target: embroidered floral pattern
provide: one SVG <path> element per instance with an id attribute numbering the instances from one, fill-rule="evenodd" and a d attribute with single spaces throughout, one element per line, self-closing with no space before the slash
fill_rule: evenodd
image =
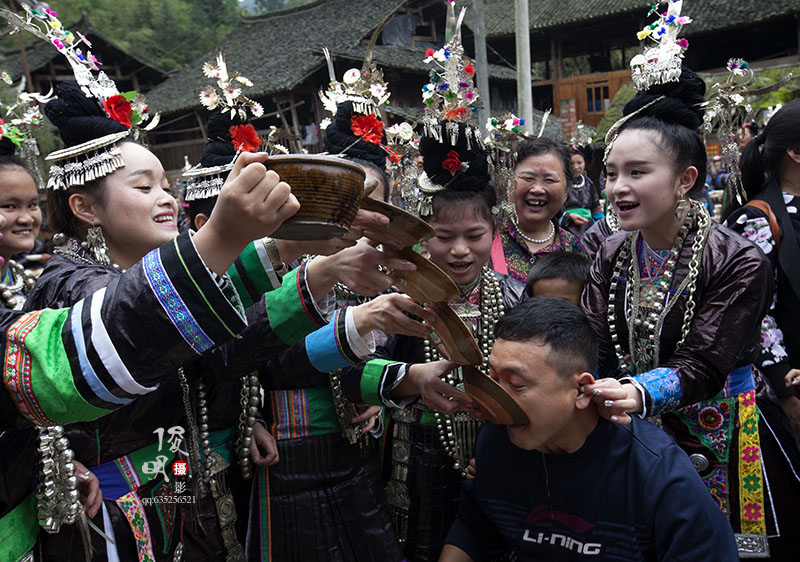
<path id="1" fill-rule="evenodd" d="M 557 228 L 553 241 L 550 245 L 532 254 L 509 218 L 504 218 L 500 226 L 500 234 L 509 276 L 524 283 L 527 279 L 527 275 L 538 256 L 555 251 L 564 251 L 585 254 L 585 250 L 576 237 L 562 228 Z"/>
<path id="2" fill-rule="evenodd" d="M 718 461 L 727 463 L 729 459 L 729 448 L 733 435 L 733 426 L 731 412 L 735 398 L 719 398 L 712 400 L 704 401 L 682 408 L 677 414 L 687 428 L 700 442 L 704 446 L 714 453 Z"/>
<path id="3" fill-rule="evenodd" d="M 38 323 L 41 311 L 25 314 L 9 327 L 7 334 L 6 358 L 4 380 L 11 397 L 20 413 L 27 419 L 39 425 L 54 425 L 54 422 L 47 417 L 41 407 L 32 388 L 31 375 L 31 356 L 25 345 L 25 340 Z"/>
<path id="4" fill-rule="evenodd" d="M 131 527 L 136 543 L 139 562 L 155 562 L 155 558 L 153 552 L 149 526 L 144 515 L 144 508 L 136 492 L 133 491 L 115 500 L 118 505 L 123 512 Z"/>
<path id="5" fill-rule="evenodd" d="M 739 226 L 737 229 L 745 238 L 753 242 L 759 246 L 765 254 L 769 254 L 774 249 L 775 243 L 768 220 L 762 216 L 753 218 L 749 218 L 746 214 L 742 214 L 736 221 Z"/>
<path id="6" fill-rule="evenodd" d="M 761 479 L 758 475 L 751 474 L 743 478 L 742 485 L 745 490 L 752 492 L 759 490 L 761 487 Z"/>
<path id="7" fill-rule="evenodd" d="M 763 353 L 767 354 L 771 357 L 762 361 L 762 366 L 767 366 L 788 359 L 788 355 L 783 345 L 784 337 L 783 333 L 778 327 L 776 322 L 772 316 L 766 315 L 762 322 L 760 338 L 760 343 Z"/>
<path id="8" fill-rule="evenodd" d="M 728 479 L 727 466 L 718 466 L 708 475 L 702 478 L 703 481 L 710 494 L 722 512 L 728 515 L 729 496 L 728 495 Z"/>
<path id="9" fill-rule="evenodd" d="M 766 526 L 764 514 L 764 494 L 762 482 L 762 473 L 763 469 L 761 460 L 759 433 L 757 429 L 758 412 L 755 406 L 755 391 L 748 391 L 736 397 L 738 402 L 739 426 L 742 430 L 739 434 L 739 444 L 741 452 L 741 461 L 739 465 L 739 491 L 741 511 L 741 533 L 747 533 L 766 534 Z M 749 432 L 744 430 L 754 427 L 755 431 Z"/>
<path id="10" fill-rule="evenodd" d="M 680 379 L 675 369 L 659 367 L 633 377 L 645 388 L 651 399 L 651 409 L 648 413 L 649 416 L 671 411 L 677 408 L 680 404 L 682 396 L 682 392 Z"/>
<path id="11" fill-rule="evenodd" d="M 754 503 L 748 503 L 743 506 L 744 510 L 743 516 L 751 521 L 757 521 L 763 519 L 762 506 Z"/>
<path id="12" fill-rule="evenodd" d="M 748 463 L 756 462 L 759 458 L 759 448 L 752 446 L 750 446 L 743 449 L 742 460 Z"/>

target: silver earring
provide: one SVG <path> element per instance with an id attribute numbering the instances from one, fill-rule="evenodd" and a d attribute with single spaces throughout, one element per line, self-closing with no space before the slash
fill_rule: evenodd
<path id="1" fill-rule="evenodd" d="M 96 261 L 103 265 L 113 265 L 108 252 L 108 247 L 105 240 L 101 226 L 91 226 L 87 232 L 87 241 L 86 239 L 87 248 Z"/>
<path id="2" fill-rule="evenodd" d="M 678 202 L 675 209 L 675 222 L 679 223 L 683 222 L 689 206 L 688 202 L 685 198 L 681 198 Z"/>

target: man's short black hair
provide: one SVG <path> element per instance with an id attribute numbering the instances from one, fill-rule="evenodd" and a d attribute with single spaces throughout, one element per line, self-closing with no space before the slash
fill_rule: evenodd
<path id="1" fill-rule="evenodd" d="M 566 379 L 575 373 L 583 371 L 595 373 L 597 368 L 598 346 L 596 338 L 587 318 L 579 307 L 562 299 L 542 297 L 525 300 L 504 315 L 495 325 L 495 338 L 516 342 L 533 341 L 550 346 L 548 362 L 561 377 Z"/>
<path id="2" fill-rule="evenodd" d="M 208 218 L 209 218 L 217 201 L 218 196 L 208 197 L 209 198 L 198 199 L 188 202 L 188 212 L 191 222 L 190 228 L 193 230 L 198 230 L 195 224 L 195 220 L 198 214 L 204 214 Z"/>
<path id="3" fill-rule="evenodd" d="M 589 280 L 590 268 L 590 262 L 587 257 L 580 253 L 557 251 L 544 254 L 537 258 L 528 274 L 525 291 L 527 295 L 533 296 L 533 286 L 538 280 L 555 279 L 562 279 L 579 284 L 582 289 Z"/>

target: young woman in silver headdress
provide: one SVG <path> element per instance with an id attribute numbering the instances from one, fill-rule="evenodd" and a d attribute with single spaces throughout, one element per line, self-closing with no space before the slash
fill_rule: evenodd
<path id="1" fill-rule="evenodd" d="M 760 431 L 753 363 L 758 355 L 759 327 L 768 307 L 773 282 L 769 264 L 759 248 L 712 221 L 703 205 L 688 198 L 704 186 L 706 151 L 697 130 L 702 121 L 703 81 L 685 66 L 679 81 L 656 85 L 638 93 L 624 110 L 625 119 L 607 157 L 607 193 L 624 231 L 611 236 L 600 246 L 582 302 L 600 340 L 600 379 L 582 391 L 594 394 L 603 416 L 624 424 L 630 415 L 648 416 L 670 433 L 687 452 L 709 491 L 732 523 L 741 551 L 766 551 L 766 537 L 778 533 L 773 516 L 777 500 L 765 480 L 777 466 L 768 459 L 764 433 Z"/>

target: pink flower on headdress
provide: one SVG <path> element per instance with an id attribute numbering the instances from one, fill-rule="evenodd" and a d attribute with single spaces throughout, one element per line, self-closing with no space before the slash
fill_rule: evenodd
<path id="1" fill-rule="evenodd" d="M 80 38 L 87 46 L 91 48 L 92 46 L 92 44 L 90 40 L 80 32 L 76 32 L 77 34 Z"/>
<path id="2" fill-rule="evenodd" d="M 465 93 L 465 95 L 466 99 L 470 101 L 473 100 L 474 96 L 474 92 L 470 90 Z"/>
<path id="3" fill-rule="evenodd" d="M 53 39 L 52 41 L 55 46 L 56 46 L 58 50 L 60 50 L 64 49 L 64 46 L 62 42 L 58 39 Z"/>
<path id="4" fill-rule="evenodd" d="M 684 49 L 688 48 L 689 44 L 687 40 L 685 38 L 681 38 L 676 41 L 676 44 L 680 47 Z"/>
<path id="5" fill-rule="evenodd" d="M 46 7 L 45 12 L 52 17 L 57 17 L 57 13 L 56 11 Z"/>

